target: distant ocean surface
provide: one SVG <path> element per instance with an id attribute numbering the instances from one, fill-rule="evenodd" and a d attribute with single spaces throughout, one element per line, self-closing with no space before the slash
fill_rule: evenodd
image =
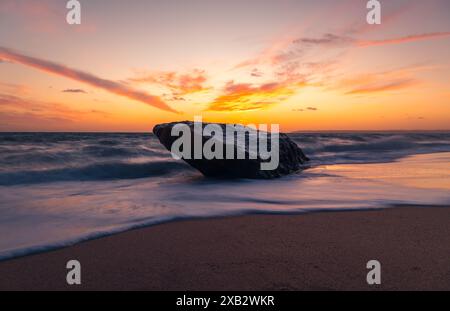
<path id="1" fill-rule="evenodd" d="M 0 260 L 71 244 L 79 241 L 139 227 L 177 219 L 251 213 L 266 213 L 305 212 L 324 209 L 363 209 L 399 205 L 450 205 L 450 132 L 390 132 L 372 133 L 343 132 L 339 133 L 294 133 L 288 134 L 311 159 L 310 168 L 297 174 L 274 180 L 214 180 L 206 178 L 183 162 L 172 159 L 169 153 L 152 134 L 58 133 L 0 133 Z"/>

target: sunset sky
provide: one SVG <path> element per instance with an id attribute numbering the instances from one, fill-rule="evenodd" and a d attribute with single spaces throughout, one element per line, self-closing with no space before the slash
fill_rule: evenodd
<path id="1" fill-rule="evenodd" d="M 199 114 L 205 121 L 247 123 L 279 123 L 282 131 L 307 130 L 371 130 L 450 129 L 450 0 L 382 0 L 382 25 L 366 24 L 366 0 L 324 0 L 318 1 L 282 0 L 82 0 L 82 25 L 66 24 L 66 0 L 0 0 L 0 131 L 150 131 L 156 123 L 190 119 Z"/>

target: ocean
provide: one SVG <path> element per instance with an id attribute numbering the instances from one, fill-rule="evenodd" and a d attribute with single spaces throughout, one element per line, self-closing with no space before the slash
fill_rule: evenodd
<path id="1" fill-rule="evenodd" d="M 107 133 L 0 133 L 0 260 L 51 249 L 139 227 L 180 219 L 261 213 L 301 213 L 324 210 L 366 209 L 408 205 L 429 206 L 450 205 L 450 132 L 354 132 L 322 133 L 294 133 L 288 134 L 311 159 L 307 170 L 275 180 L 221 180 L 205 178 L 197 171 L 181 161 L 174 160 L 153 134 Z"/>

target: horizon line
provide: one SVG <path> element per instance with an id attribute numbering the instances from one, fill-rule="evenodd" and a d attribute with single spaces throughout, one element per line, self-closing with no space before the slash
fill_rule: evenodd
<path id="1" fill-rule="evenodd" d="M 373 132 L 450 132 L 450 128 L 448 129 L 359 129 L 337 130 L 330 129 L 324 130 L 301 130 L 285 131 L 287 132 L 279 131 L 285 133 L 321 133 L 332 132 L 336 133 L 343 132 L 364 132 L 368 133 Z M 146 131 L 48 131 L 42 130 L 44 131 L 0 131 L 0 134 L 19 134 L 36 133 L 75 134 L 79 133 L 90 134 L 149 134 L 147 133 L 153 134 L 152 130 Z"/>

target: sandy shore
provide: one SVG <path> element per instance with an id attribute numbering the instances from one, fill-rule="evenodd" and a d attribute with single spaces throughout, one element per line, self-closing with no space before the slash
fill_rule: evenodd
<path id="1" fill-rule="evenodd" d="M 179 221 L 131 231 L 49 252 L 0 262 L 0 290 L 64 290 L 68 289 L 99 290 L 369 290 L 373 289 L 396 290 L 450 290 L 450 208 L 399 208 L 371 211 L 314 213 L 299 215 L 253 215 L 225 218 Z M 71 259 L 80 260 L 82 267 L 82 286 L 66 286 L 66 262 Z M 369 287 L 366 282 L 366 262 L 372 259 L 378 259 L 382 265 L 382 285 Z"/>

